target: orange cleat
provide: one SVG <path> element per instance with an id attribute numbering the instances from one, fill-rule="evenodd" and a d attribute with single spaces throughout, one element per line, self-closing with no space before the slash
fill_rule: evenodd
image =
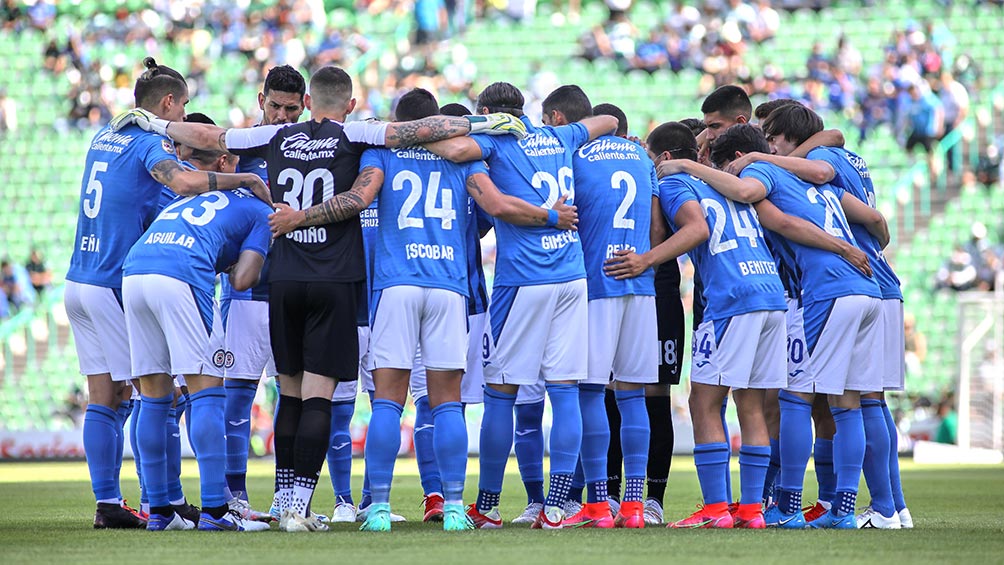
<path id="1" fill-rule="evenodd" d="M 684 529 L 710 528 L 713 529 L 729 529 L 733 528 L 734 521 L 732 516 L 729 512 L 727 503 L 723 502 L 709 505 L 699 505 L 698 510 L 688 517 L 679 521 L 669 524 L 669 528 Z"/>
<path id="2" fill-rule="evenodd" d="M 615 528 L 644 528 L 645 524 L 644 517 L 644 504 L 640 501 L 626 501 L 621 504 L 619 511 L 614 519 Z"/>
<path id="3" fill-rule="evenodd" d="M 425 511 L 423 519 L 423 522 L 443 522 L 444 510 L 443 511 L 444 500 L 443 498 L 439 493 L 434 493 L 424 497 L 423 503 Z"/>
<path id="4" fill-rule="evenodd" d="M 579 512 L 574 515 L 563 520 L 562 525 L 563 528 L 603 528 L 605 529 L 614 527 L 614 520 L 610 512 L 609 502 L 604 502 L 595 503 L 586 503 Z"/>

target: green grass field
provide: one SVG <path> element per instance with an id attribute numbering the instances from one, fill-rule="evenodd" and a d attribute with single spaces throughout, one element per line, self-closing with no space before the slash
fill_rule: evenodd
<path id="1" fill-rule="evenodd" d="M 393 494 L 394 509 L 409 519 L 389 534 L 359 533 L 353 524 L 336 525 L 330 533 L 288 535 L 277 531 L 254 534 L 229 534 L 190 532 L 100 531 L 92 529 L 93 507 L 85 463 L 0 463 L 0 497 L 6 510 L 0 516 L 0 559 L 4 563 L 97 562 L 114 563 L 178 563 L 227 562 L 316 563 L 348 560 L 359 563 L 394 562 L 411 564 L 440 562 L 505 563 L 595 563 L 688 562 L 831 562 L 838 559 L 848 562 L 904 563 L 1004 562 L 1004 467 L 957 467 L 903 464 L 903 483 L 917 527 L 910 531 L 672 531 L 659 527 L 628 531 L 587 530 L 548 532 L 507 525 L 503 530 L 445 534 L 435 524 L 421 524 L 421 490 L 413 460 L 401 459 Z M 700 496 L 691 458 L 677 458 L 674 463 L 667 495 L 667 517 L 678 518 L 690 513 Z M 272 470 L 267 461 L 253 461 L 250 466 L 249 487 L 255 508 L 265 509 L 271 501 Z M 525 501 L 513 459 L 505 483 L 502 512 L 509 520 L 520 512 Z M 317 512 L 329 513 L 334 499 L 325 474 L 314 501 Z M 198 503 L 197 472 L 194 461 L 185 461 L 185 486 L 191 501 Z M 135 478 L 124 481 L 126 496 L 138 503 Z M 473 474 L 468 483 L 468 499 L 473 499 L 477 480 Z M 354 483 L 358 493 L 362 465 L 357 462 Z M 738 481 L 738 468 L 733 464 L 733 478 Z M 476 460 L 470 461 L 470 470 L 477 470 Z"/>

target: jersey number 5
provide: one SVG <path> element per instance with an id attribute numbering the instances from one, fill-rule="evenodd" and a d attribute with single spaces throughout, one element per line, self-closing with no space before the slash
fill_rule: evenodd
<path id="1" fill-rule="evenodd" d="M 87 184 L 85 190 L 85 197 L 82 201 L 82 210 L 85 216 L 92 219 L 96 218 L 100 211 L 101 203 L 103 192 L 103 185 L 97 178 L 98 173 L 106 172 L 108 169 L 108 163 L 103 161 L 95 161 L 92 166 Z"/>

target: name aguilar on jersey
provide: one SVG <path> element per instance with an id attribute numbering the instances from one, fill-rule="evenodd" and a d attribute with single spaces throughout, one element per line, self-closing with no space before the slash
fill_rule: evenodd
<path id="1" fill-rule="evenodd" d="M 590 162 L 605 160 L 641 160 L 640 154 L 637 151 L 637 145 L 633 142 L 625 140 L 605 138 L 600 138 L 582 146 L 578 151 L 578 156 Z"/>
<path id="2" fill-rule="evenodd" d="M 154 232 L 149 234 L 143 244 L 179 245 L 191 249 L 195 242 L 194 237 L 175 233 L 177 232 Z"/>
<path id="3" fill-rule="evenodd" d="M 280 147 L 283 152 L 283 157 L 305 161 L 310 161 L 316 159 L 327 159 L 334 158 L 339 142 L 339 138 L 333 138 L 311 139 L 309 135 L 303 132 L 299 132 L 289 137 L 284 139 Z"/>

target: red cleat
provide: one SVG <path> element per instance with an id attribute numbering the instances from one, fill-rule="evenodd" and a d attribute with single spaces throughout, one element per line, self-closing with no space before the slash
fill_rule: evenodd
<path id="1" fill-rule="evenodd" d="M 443 522 L 444 511 L 443 509 L 444 499 L 440 494 L 435 493 L 425 496 L 423 502 L 425 510 L 423 522 Z"/>
<path id="2" fill-rule="evenodd" d="M 615 528 L 635 528 L 639 529 L 644 528 L 645 524 L 644 517 L 644 504 L 640 501 L 627 501 L 622 503 L 614 521 Z"/>
<path id="3" fill-rule="evenodd" d="M 669 524 L 669 528 L 684 529 L 712 528 L 715 529 L 729 529 L 733 528 L 734 521 L 732 516 L 729 512 L 727 503 L 722 502 L 710 505 L 706 505 L 698 506 L 698 510 L 688 517 L 673 523 Z"/>
<path id="4" fill-rule="evenodd" d="M 754 504 L 738 505 L 736 512 L 732 514 L 733 518 L 733 527 L 740 529 L 765 529 L 766 525 L 762 510 L 762 506 L 759 502 Z"/>
<path id="5" fill-rule="evenodd" d="M 467 507 L 467 515 L 473 522 L 476 529 L 498 529 L 502 528 L 502 520 L 497 508 L 492 508 L 487 514 L 483 514 L 478 511 L 475 504 L 472 504 Z"/>
<path id="6" fill-rule="evenodd" d="M 563 520 L 562 525 L 563 528 L 601 528 L 605 529 L 614 527 L 614 518 L 611 516 L 609 503 L 604 501 L 599 503 L 586 503 L 579 512 L 574 515 Z"/>
<path id="7" fill-rule="evenodd" d="M 829 507 L 824 505 L 822 502 L 817 501 L 816 505 L 804 507 L 802 510 L 806 523 L 813 521 L 823 516 L 829 511 Z"/>

